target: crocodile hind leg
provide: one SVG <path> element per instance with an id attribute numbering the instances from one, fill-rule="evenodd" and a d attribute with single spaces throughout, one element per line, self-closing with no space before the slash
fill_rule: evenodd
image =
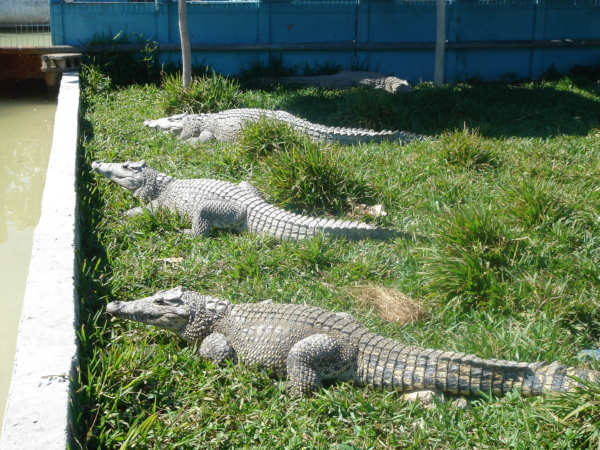
<path id="1" fill-rule="evenodd" d="M 245 229 L 246 219 L 246 209 L 238 204 L 233 202 L 219 201 L 205 201 L 193 206 L 196 212 L 192 217 L 192 230 L 185 230 L 185 233 L 190 233 L 197 237 L 204 236 L 206 237 L 210 235 L 211 227 L 239 230 Z"/>
<path id="2" fill-rule="evenodd" d="M 259 190 L 250 183 L 246 181 L 241 181 L 238 185 L 240 188 L 246 191 L 259 198 L 264 199 Z"/>
<path id="3" fill-rule="evenodd" d="M 229 360 L 233 360 L 235 363 L 235 352 L 231 344 L 223 334 L 217 333 L 212 333 L 204 339 L 198 351 L 200 356 L 204 358 L 212 361 L 218 364 L 222 364 Z"/>
<path id="4" fill-rule="evenodd" d="M 353 379 L 356 371 L 356 351 L 351 346 L 342 344 L 336 339 L 324 334 L 317 334 L 308 337 L 296 343 L 289 352 L 287 360 L 287 366 L 288 382 L 285 391 L 296 396 L 301 396 L 309 393 L 321 387 L 323 380 L 331 380 L 335 379 L 346 381 Z"/>

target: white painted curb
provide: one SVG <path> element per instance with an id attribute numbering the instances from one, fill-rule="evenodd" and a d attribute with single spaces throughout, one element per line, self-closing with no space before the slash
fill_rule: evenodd
<path id="1" fill-rule="evenodd" d="M 70 425 L 71 419 L 71 383 L 69 377 L 77 379 L 78 352 L 77 335 L 76 249 L 78 245 L 76 180 L 79 102 L 79 78 L 77 72 L 65 72 L 62 78 L 56 115 L 52 146 L 41 208 L 41 218 L 34 232 L 32 254 L 18 336 L 15 363 L 0 442 L 0 450 L 64 450 L 71 441 Z"/>

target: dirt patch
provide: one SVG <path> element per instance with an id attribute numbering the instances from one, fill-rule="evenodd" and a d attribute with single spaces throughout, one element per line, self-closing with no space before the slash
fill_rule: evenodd
<path id="1" fill-rule="evenodd" d="M 394 289 L 389 289 L 374 285 L 363 285 L 352 288 L 351 295 L 361 304 L 368 307 L 373 306 L 377 308 L 379 315 L 383 320 L 403 324 L 422 319 L 425 315 L 425 309 L 416 301 L 399 291 Z"/>

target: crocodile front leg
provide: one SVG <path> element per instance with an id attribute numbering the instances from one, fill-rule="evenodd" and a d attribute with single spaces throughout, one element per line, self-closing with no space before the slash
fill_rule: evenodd
<path id="1" fill-rule="evenodd" d="M 288 383 L 286 387 L 286 392 L 298 396 L 307 394 L 322 386 L 323 380 L 330 380 L 337 379 L 343 381 L 354 379 L 357 351 L 349 345 L 345 345 L 334 338 L 324 334 L 317 334 L 308 337 L 296 343 L 289 352 L 287 362 Z"/>
<path id="2" fill-rule="evenodd" d="M 223 334 L 219 333 L 212 333 L 204 339 L 198 351 L 200 356 L 204 358 L 212 361 L 218 364 L 222 364 L 229 360 L 233 360 L 235 363 L 235 351 L 231 344 Z"/>
<path id="3" fill-rule="evenodd" d="M 206 143 L 215 140 L 214 134 L 207 130 L 205 130 L 200 133 L 198 137 L 191 137 L 187 139 L 186 138 L 186 142 L 191 143 Z"/>
<path id="4" fill-rule="evenodd" d="M 156 200 L 149 203 L 143 207 L 135 207 L 123 212 L 122 214 L 126 216 L 131 217 L 142 215 L 145 209 L 153 213 L 158 211 L 160 207 L 159 203 Z"/>
<path id="5" fill-rule="evenodd" d="M 195 205 L 192 217 L 192 225 L 191 234 L 197 237 L 204 236 L 209 236 L 212 227 L 219 228 L 241 230 L 245 230 L 246 220 L 246 208 L 234 202 L 218 201 L 205 201 Z M 187 229 L 185 233 L 191 233 Z"/>

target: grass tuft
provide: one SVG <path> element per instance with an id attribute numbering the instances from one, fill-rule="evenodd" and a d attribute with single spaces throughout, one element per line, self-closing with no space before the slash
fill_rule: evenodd
<path id="1" fill-rule="evenodd" d="M 312 67 L 309 66 L 308 62 L 305 62 L 301 67 L 303 72 L 301 76 L 311 76 L 332 75 L 337 73 L 342 70 L 342 66 L 340 63 L 336 63 L 333 58 L 321 63 L 315 62 L 314 66 Z"/>
<path id="2" fill-rule="evenodd" d="M 159 99 L 159 107 L 165 115 L 170 115 L 182 113 L 192 114 L 211 113 L 238 107 L 240 103 L 240 94 L 238 82 L 212 72 L 201 77 L 194 77 L 190 85 L 187 89 L 183 87 L 180 73 L 164 75 L 161 95 Z"/>
<path id="3" fill-rule="evenodd" d="M 261 117 L 258 121 L 246 123 L 243 127 L 239 142 L 240 149 L 248 155 L 252 160 L 265 157 L 275 152 L 287 151 L 302 144 L 306 138 L 294 130 L 292 126 L 284 122 L 270 119 L 266 117 Z"/>
<path id="4" fill-rule="evenodd" d="M 91 64 L 87 65 L 83 65 L 81 71 L 82 89 L 86 99 L 98 96 L 105 97 L 113 88 L 112 82 L 109 76 L 103 74 L 99 66 Z"/>
<path id="5" fill-rule="evenodd" d="M 551 180 L 547 180 L 525 179 L 519 184 L 507 190 L 507 199 L 512 206 L 511 213 L 527 227 L 534 227 L 553 224 L 560 220 L 569 218 L 573 212 L 572 208 L 568 205 L 562 195 L 560 195 L 557 183 Z"/>
<path id="6" fill-rule="evenodd" d="M 242 83 L 247 82 L 262 78 L 270 78 L 289 77 L 296 76 L 300 64 L 292 67 L 286 67 L 284 61 L 282 54 L 270 53 L 268 61 L 266 63 L 258 59 L 252 59 L 247 62 L 248 66 L 246 66 L 243 62 L 240 71 L 239 78 Z"/>
<path id="7" fill-rule="evenodd" d="M 430 281 L 430 288 L 443 298 L 450 299 L 452 304 L 460 309 L 486 306 L 503 309 L 509 306 L 508 297 L 511 280 L 516 274 L 518 257 L 525 244 L 520 238 L 520 234 L 499 219 L 494 209 L 487 205 L 479 203 L 472 205 L 463 205 L 451 211 L 444 217 L 439 220 L 439 228 L 437 238 L 438 245 L 429 251 L 424 274 Z"/>
<path id="8" fill-rule="evenodd" d="M 284 207 L 303 212 L 341 212 L 351 210 L 351 204 L 370 197 L 370 190 L 367 184 L 353 175 L 351 171 L 340 163 L 340 148 L 333 146 L 323 148 L 317 143 L 312 143 L 308 137 L 296 137 L 300 141 L 278 152 L 272 153 L 263 160 L 262 169 L 262 174 L 257 174 L 260 181 L 275 201 Z"/>
<path id="9" fill-rule="evenodd" d="M 444 132 L 441 137 L 441 147 L 440 156 L 449 165 L 462 167 L 466 169 L 471 169 L 480 170 L 490 168 L 498 167 L 498 157 L 490 142 L 481 138 L 477 130 L 470 130 L 465 127 L 462 131 L 448 132 Z"/>

